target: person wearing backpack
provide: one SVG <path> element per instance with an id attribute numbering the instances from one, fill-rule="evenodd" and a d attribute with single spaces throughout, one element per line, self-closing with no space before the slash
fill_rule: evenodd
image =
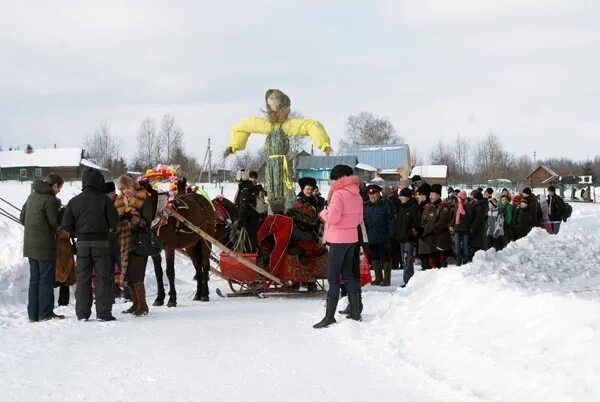
<path id="1" fill-rule="evenodd" d="M 560 227 L 562 221 L 567 219 L 566 215 L 567 209 L 567 205 L 564 201 L 560 196 L 556 195 L 556 188 L 552 185 L 548 187 L 548 195 L 547 202 L 549 213 L 549 218 L 554 234 L 558 234 Z"/>

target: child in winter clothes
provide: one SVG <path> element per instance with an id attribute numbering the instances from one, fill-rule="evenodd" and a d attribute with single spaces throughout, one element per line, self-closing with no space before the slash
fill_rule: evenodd
<path id="1" fill-rule="evenodd" d="M 509 195 L 502 195 L 500 203 L 498 206 L 498 213 L 501 218 L 502 216 L 502 227 L 500 228 L 496 224 L 496 233 L 497 235 L 496 240 L 497 250 L 503 249 L 506 245 L 512 238 L 512 227 L 511 225 L 513 220 L 514 208 L 510 201 Z"/>
<path id="2" fill-rule="evenodd" d="M 496 240 L 495 234 L 498 217 L 498 212 L 497 208 L 498 202 L 495 198 L 490 198 L 488 202 L 488 207 L 486 227 L 486 249 L 489 249 L 493 247 L 496 248 L 495 240 Z"/>
<path id="3" fill-rule="evenodd" d="M 471 210 L 468 204 L 467 195 L 465 191 L 461 191 L 456 198 L 454 212 L 454 219 L 453 226 L 450 228 L 453 233 L 454 241 L 454 250 L 457 261 L 457 265 L 460 266 L 469 261 L 469 242 L 470 226 L 469 224 L 472 217 Z"/>

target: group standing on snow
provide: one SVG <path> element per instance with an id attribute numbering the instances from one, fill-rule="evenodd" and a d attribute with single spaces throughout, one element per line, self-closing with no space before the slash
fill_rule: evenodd
<path id="1" fill-rule="evenodd" d="M 307 243 L 312 251 L 328 246 L 328 292 L 325 318 L 314 326 L 320 328 L 333 324 L 341 288 L 348 296 L 349 305 L 344 311 L 350 319 L 361 320 L 362 307 L 359 257 L 361 246 L 375 273 L 374 285 L 390 286 L 392 269 L 403 268 L 403 288 L 414 274 L 416 260 L 420 260 L 421 270 L 447 267 L 449 258 L 454 258 L 458 266 L 469 263 L 477 250 L 502 249 L 510 242 L 525 236 L 535 227 L 542 227 L 550 233 L 558 233 L 562 222 L 570 216 L 571 207 L 558 196 L 553 186 L 548 186 L 548 198 L 542 199 L 527 188 L 517 195 L 504 188 L 498 195 L 490 188 L 467 191 L 449 188 L 445 198 L 440 184 L 430 185 L 417 176 L 402 181 L 385 196 L 380 185 L 362 183 L 349 166 L 339 165 L 333 168 L 330 175 L 332 183 L 327 199 L 320 196 L 315 178 L 302 178 L 299 182 L 301 188 L 292 207 L 287 210 L 276 202 L 265 203 L 266 192 L 259 183 L 256 172 L 238 172 L 239 186 L 235 201 L 238 212 L 238 229 L 245 229 L 249 251 L 256 252 L 256 233 L 268 211 L 291 216 L 293 227 L 290 251 L 297 246 L 300 260 Z M 65 256 L 58 232 L 63 231 L 69 236 L 76 237 L 76 284 L 76 313 L 78 320 L 90 319 L 94 296 L 96 301 L 96 318 L 102 321 L 113 321 L 112 306 L 114 302 L 115 266 L 119 267 L 133 303 L 124 313 L 140 316 L 148 313 L 144 283 L 147 257 L 132 253 L 129 246 L 132 235 L 149 227 L 155 212 L 148 198 L 150 187 L 124 174 L 117 180 L 118 196 L 113 182 L 105 182 L 101 172 L 90 169 L 83 174 L 83 191 L 63 207 L 57 197 L 63 185 L 63 179 L 55 173 L 33 183 L 33 190 L 22 209 L 20 219 L 25 228 L 23 255 L 29 259 L 30 273 L 28 315 L 31 322 L 65 318 L 53 312 L 57 262 L 59 269 L 68 265 L 74 256 Z M 307 282 L 307 290 L 316 290 L 316 284 Z M 62 286 L 60 296 L 68 299 L 68 286 L 65 297 Z M 92 275 L 95 282 L 95 297 L 92 288 Z"/>

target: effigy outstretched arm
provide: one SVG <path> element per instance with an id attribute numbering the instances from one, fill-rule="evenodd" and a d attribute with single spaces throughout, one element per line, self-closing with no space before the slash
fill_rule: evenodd
<path id="1" fill-rule="evenodd" d="M 231 134 L 230 146 L 225 150 L 224 155 L 225 157 L 238 151 L 245 149 L 248 139 L 252 133 L 265 134 L 269 133 L 271 129 L 270 123 L 265 118 L 249 117 L 244 119 L 233 127 Z"/>
<path id="2" fill-rule="evenodd" d="M 310 136 L 313 143 L 316 147 L 327 154 L 332 153 L 331 144 L 329 136 L 320 122 L 315 120 L 294 118 L 287 120 L 284 124 L 285 133 L 291 136 Z"/>

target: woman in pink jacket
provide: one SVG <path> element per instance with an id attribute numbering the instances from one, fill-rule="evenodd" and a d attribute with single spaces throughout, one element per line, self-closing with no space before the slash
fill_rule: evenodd
<path id="1" fill-rule="evenodd" d="M 350 304 L 350 313 L 349 318 L 360 321 L 360 283 L 353 273 L 353 267 L 355 256 L 355 249 L 358 245 L 358 232 L 357 228 L 363 219 L 363 201 L 359 191 L 361 182 L 359 178 L 353 175 L 353 169 L 345 165 L 337 165 L 331 171 L 330 178 L 333 182 L 331 187 L 328 207 L 321 212 L 320 216 L 326 224 L 325 238 L 329 247 L 328 262 L 328 281 L 329 287 L 325 317 L 318 323 L 313 328 L 324 328 L 335 322 L 335 314 L 340 292 L 340 276 L 342 276 L 348 292 L 348 297 Z"/>

